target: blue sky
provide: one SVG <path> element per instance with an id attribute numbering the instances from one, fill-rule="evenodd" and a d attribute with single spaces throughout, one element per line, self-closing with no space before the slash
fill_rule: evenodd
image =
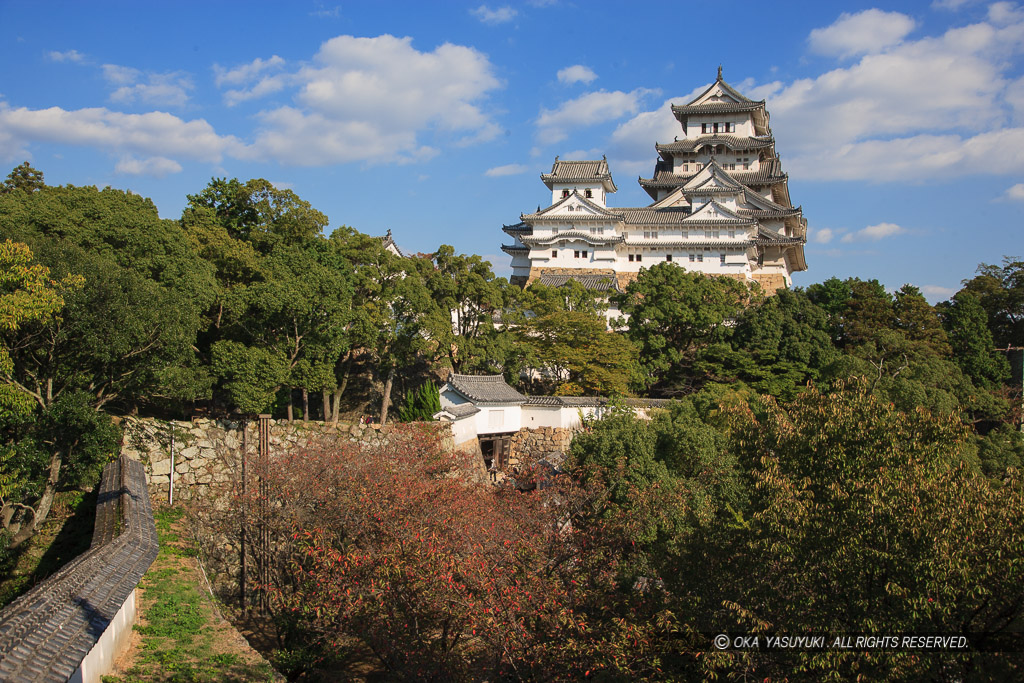
<path id="1" fill-rule="evenodd" d="M 554 0 L 521 3 L 393 2 L 29 2 L 0 1 L 0 176 L 25 159 L 44 172 L 49 184 L 108 185 L 150 196 L 165 218 L 178 218 L 189 194 L 198 192 L 213 177 L 265 178 L 293 190 L 329 216 L 332 228 L 346 224 L 373 235 L 390 230 L 405 250 L 430 252 L 443 242 L 490 259 L 499 275 L 509 275 L 509 259 L 498 247 L 509 239 L 499 228 L 550 199 L 538 177 L 555 158 L 608 158 L 619 192 L 609 199 L 612 206 L 640 206 L 650 201 L 635 180 L 653 172 L 656 141 L 670 141 L 679 129 L 668 108 L 707 87 L 721 63 L 726 80 L 753 99 L 765 98 L 794 203 L 802 205 L 809 224 L 808 271 L 796 275 L 795 284 L 806 285 L 832 276 L 877 278 L 891 288 L 915 283 L 935 302 L 949 297 L 981 262 L 998 263 L 1004 255 L 1024 256 L 1021 222 L 1024 211 L 1024 8 L 1017 3 L 938 0 L 934 2 L 644 3 L 641 11 L 619 3 Z"/>

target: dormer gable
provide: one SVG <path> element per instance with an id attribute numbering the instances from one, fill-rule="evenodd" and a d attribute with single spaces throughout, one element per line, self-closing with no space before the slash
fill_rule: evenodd
<path id="1" fill-rule="evenodd" d="M 724 193 L 742 193 L 745 187 L 729 175 L 713 158 L 682 187 L 684 194 L 705 193 L 709 192 Z"/>
<path id="2" fill-rule="evenodd" d="M 560 199 L 547 208 L 534 213 L 521 215 L 522 221 L 533 222 L 540 220 L 550 220 L 554 219 L 563 220 L 570 219 L 574 221 L 583 220 L 593 220 L 620 221 L 620 216 L 581 195 L 578 191 L 572 190 L 569 195 Z"/>
<path id="3" fill-rule="evenodd" d="M 693 100 L 689 102 L 686 106 L 719 103 L 746 104 L 752 104 L 755 102 L 740 93 L 723 79 L 721 66 L 719 66 L 716 81 Z"/>
<path id="4" fill-rule="evenodd" d="M 693 213 L 682 219 L 681 223 L 715 223 L 720 222 L 724 224 L 742 224 L 746 225 L 754 223 L 750 219 L 740 215 L 729 208 L 715 201 L 710 201 L 696 208 Z"/>
<path id="5" fill-rule="evenodd" d="M 671 191 L 662 199 L 650 205 L 650 208 L 657 209 L 681 207 L 690 207 L 691 203 L 685 194 L 682 187 L 678 187 Z"/>

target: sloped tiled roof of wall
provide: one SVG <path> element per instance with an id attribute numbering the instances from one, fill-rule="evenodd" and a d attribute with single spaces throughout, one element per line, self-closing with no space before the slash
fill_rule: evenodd
<path id="1" fill-rule="evenodd" d="M 98 498 L 96 527 L 91 548 L 0 612 L 0 681 L 66 681 L 73 675 L 157 556 L 157 537 L 142 463 L 123 456 L 104 470 Z"/>

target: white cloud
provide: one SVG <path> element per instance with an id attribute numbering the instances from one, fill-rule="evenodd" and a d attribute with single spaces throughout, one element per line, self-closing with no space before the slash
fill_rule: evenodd
<path id="1" fill-rule="evenodd" d="M 837 231 L 829 228 L 822 228 L 811 231 L 811 238 L 813 242 L 821 244 L 827 244 L 837 235 Z"/>
<path id="2" fill-rule="evenodd" d="M 128 175 L 143 175 L 161 178 L 167 175 L 180 172 L 183 167 L 174 160 L 163 157 L 152 157 L 144 159 L 139 159 L 130 155 L 121 158 L 115 166 L 115 172 Z"/>
<path id="3" fill-rule="evenodd" d="M 1014 201 L 1024 201 L 1024 183 L 1018 183 L 1007 189 L 1003 196 L 1004 199 Z"/>
<path id="4" fill-rule="evenodd" d="M 254 85 L 247 89 L 233 89 L 229 90 L 224 93 L 224 102 L 229 106 L 234 106 L 244 101 L 259 98 L 282 90 L 287 85 L 287 77 L 280 75 L 275 76 L 268 76 L 261 79 Z"/>
<path id="5" fill-rule="evenodd" d="M 318 1 L 317 5 L 317 9 L 310 12 L 308 15 L 319 18 L 338 18 L 341 14 L 341 8 L 338 4 L 328 8 Z"/>
<path id="6" fill-rule="evenodd" d="M 487 57 L 472 48 L 446 43 L 429 52 L 421 52 L 412 47 L 412 39 L 384 35 L 372 38 L 340 36 L 323 43 L 311 63 L 284 77 L 299 89 L 294 104 L 259 113 L 258 119 L 262 124 L 250 153 L 256 159 L 271 159 L 295 165 L 319 165 L 364 160 L 377 163 L 421 161 L 437 154 L 438 148 L 420 143 L 419 135 L 428 133 L 461 135 L 454 144 L 467 144 L 495 137 L 501 130 L 479 105 L 488 92 L 501 86 Z"/>
<path id="7" fill-rule="evenodd" d="M 521 174 L 529 170 L 528 166 L 521 164 L 514 163 L 490 168 L 483 174 L 488 177 L 498 177 Z"/>
<path id="8" fill-rule="evenodd" d="M 780 89 L 769 102 L 775 134 L 781 149 L 791 150 L 786 169 L 794 176 L 822 180 L 857 179 L 917 182 L 934 177 L 950 178 L 977 173 L 1024 172 L 1024 127 L 1014 127 L 1024 123 L 1024 83 L 1005 78 L 1014 57 L 1024 52 L 1024 18 L 1018 13 L 998 11 L 999 22 L 987 21 L 949 29 L 942 34 L 906 42 L 866 56 L 847 68 L 834 69 L 815 78 L 797 80 Z"/>
<path id="9" fill-rule="evenodd" d="M 933 0 L 931 8 L 952 10 L 955 11 L 968 4 L 976 2 L 978 0 Z"/>
<path id="10" fill-rule="evenodd" d="M 153 112 L 141 114 L 126 114 L 102 108 L 67 110 L 57 107 L 45 109 L 11 108 L 6 102 L 0 102 L 0 149 L 7 152 L 7 161 L 27 156 L 29 145 L 34 142 L 60 143 L 97 148 L 124 155 L 137 154 L 146 157 L 182 158 L 218 163 L 226 154 L 236 156 L 244 152 L 243 146 L 234 136 L 218 136 L 212 126 L 203 119 L 185 121 L 169 113 Z"/>
<path id="11" fill-rule="evenodd" d="M 110 83 L 114 85 L 129 85 L 137 81 L 141 76 L 141 72 L 137 69 L 129 67 L 111 64 L 104 64 L 102 67 L 104 78 Z"/>
<path id="12" fill-rule="evenodd" d="M 821 180 L 851 180 L 919 182 L 938 177 L 948 179 L 973 174 L 1024 173 L 1024 77 L 1008 77 L 1024 47 L 1024 14 L 1016 6 L 1000 3 L 989 8 L 986 21 L 949 29 L 944 34 L 890 44 L 898 31 L 878 43 L 882 47 L 846 67 L 833 69 L 816 77 L 759 85 L 750 78 L 733 82 L 741 92 L 754 99 L 767 98 L 774 133 L 780 150 L 785 152 L 784 168 L 794 178 Z M 668 105 L 688 101 L 705 89 L 704 85 L 685 97 L 675 98 L 650 111 L 642 111 L 616 127 L 606 148 L 617 172 L 640 167 L 644 175 L 651 174 L 652 142 L 668 142 L 682 132 Z M 852 49 L 849 41 L 842 50 Z"/>
<path id="13" fill-rule="evenodd" d="M 544 143 L 556 143 L 566 138 L 569 130 L 577 127 L 592 125 L 636 113 L 643 97 L 656 91 L 639 88 L 628 93 L 620 91 L 607 92 L 603 90 L 586 94 L 563 103 L 555 110 L 542 109 L 537 121 L 539 139 Z"/>
<path id="14" fill-rule="evenodd" d="M 111 101 L 122 103 L 132 103 L 137 101 L 143 104 L 158 106 L 181 107 L 187 103 L 189 96 L 188 92 L 194 88 L 191 78 L 182 72 L 161 73 L 144 73 L 134 68 L 111 64 L 105 64 L 102 68 L 106 80 L 117 88 L 110 95 Z"/>
<path id="15" fill-rule="evenodd" d="M 844 13 L 829 27 L 812 29 L 808 39 L 811 50 L 819 54 L 843 57 L 843 58 L 877 52 L 897 44 L 915 28 L 915 21 L 908 16 L 897 12 L 887 12 L 877 9 L 868 9 L 855 14 Z"/>
<path id="16" fill-rule="evenodd" d="M 903 228 L 896 224 L 883 222 L 875 225 L 868 226 L 860 230 L 844 235 L 841 240 L 844 243 L 851 243 L 857 241 L 878 241 L 882 239 L 906 232 Z"/>
<path id="17" fill-rule="evenodd" d="M 956 293 L 958 290 L 952 288 L 935 285 L 924 285 L 919 288 L 923 295 L 930 299 L 935 300 L 947 299 Z"/>
<path id="18" fill-rule="evenodd" d="M 213 68 L 215 76 L 215 84 L 219 87 L 226 85 L 238 86 L 247 84 L 255 80 L 267 71 L 281 69 L 285 64 L 285 60 L 277 55 L 273 55 L 267 60 L 256 58 L 250 62 L 230 69 L 215 64 Z"/>
<path id="19" fill-rule="evenodd" d="M 567 84 L 571 84 L 581 82 L 588 84 L 597 78 L 597 74 L 588 67 L 581 65 L 573 65 L 559 70 L 557 74 L 558 81 Z"/>
<path id="20" fill-rule="evenodd" d="M 492 9 L 485 5 L 482 5 L 477 8 L 470 10 L 470 13 L 482 22 L 486 24 L 494 25 L 509 22 L 517 16 L 518 11 L 508 6 Z"/>
<path id="21" fill-rule="evenodd" d="M 62 52 L 58 51 L 50 51 L 47 56 L 51 60 L 57 62 L 82 62 L 84 59 L 84 55 L 73 49 Z"/>

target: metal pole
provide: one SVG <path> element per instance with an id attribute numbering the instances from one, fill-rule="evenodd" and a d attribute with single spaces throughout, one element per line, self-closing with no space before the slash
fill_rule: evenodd
<path id="1" fill-rule="evenodd" d="M 169 481 L 168 504 L 173 506 L 174 475 L 175 473 L 175 459 L 174 448 L 175 444 L 174 435 L 174 428 L 173 421 L 169 422 L 171 432 L 170 441 L 170 468 Z"/>
<path id="2" fill-rule="evenodd" d="M 246 464 L 247 456 L 247 428 L 246 419 L 242 418 L 242 443 L 241 466 L 242 492 L 242 510 L 240 536 L 240 597 L 241 607 L 244 612 L 247 608 L 246 584 L 247 574 L 246 549 L 247 500 L 247 468 Z"/>
<path id="3" fill-rule="evenodd" d="M 268 484 L 266 480 L 269 460 L 269 436 L 271 415 L 262 413 L 259 417 L 259 450 L 260 472 L 259 490 L 260 510 L 259 549 L 258 570 L 261 582 L 264 588 L 260 594 L 260 606 L 264 613 L 269 608 L 266 589 L 269 583 L 269 533 L 266 523 L 268 503 Z"/>

